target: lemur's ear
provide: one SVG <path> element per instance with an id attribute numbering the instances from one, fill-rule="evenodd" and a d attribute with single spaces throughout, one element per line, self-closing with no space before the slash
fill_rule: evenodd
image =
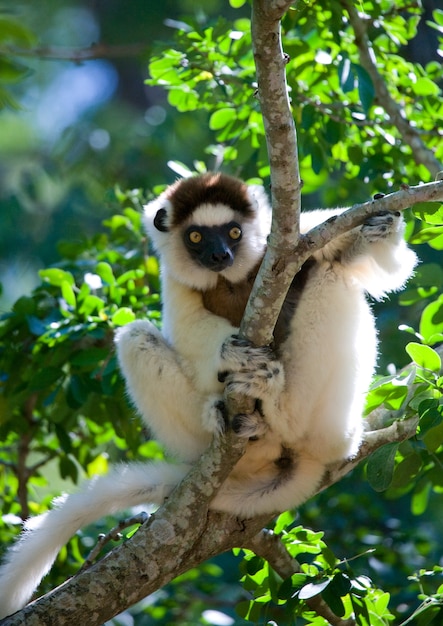
<path id="1" fill-rule="evenodd" d="M 166 224 L 167 213 L 166 209 L 162 208 L 157 211 L 157 212 L 154 218 L 153 222 L 156 229 L 162 232 L 168 232 L 169 230 Z"/>

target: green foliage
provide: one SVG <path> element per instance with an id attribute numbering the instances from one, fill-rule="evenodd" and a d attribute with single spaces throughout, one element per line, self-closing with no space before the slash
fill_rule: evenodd
<path id="1" fill-rule="evenodd" d="M 345 619 L 354 616 L 357 624 L 364 626 L 386 626 L 394 617 L 388 609 L 389 595 L 375 587 L 369 578 L 354 573 L 349 561 L 340 561 L 325 543 L 321 532 L 315 533 L 299 525 L 281 534 L 281 539 L 290 553 L 300 564 L 300 571 L 284 581 L 271 569 L 267 562 L 246 551 L 241 570 L 243 574 L 243 586 L 250 592 L 252 599 L 240 603 L 237 608 L 239 615 L 248 621 L 256 623 L 269 623 L 272 619 L 276 623 L 293 624 L 298 623 L 296 618 L 304 618 L 304 623 L 326 626 L 328 622 L 317 615 L 308 605 L 308 601 L 319 595 L 336 615 Z"/>
<path id="2" fill-rule="evenodd" d="M 161 50 L 159 54 L 151 59 L 149 66 L 150 79 L 146 82 L 151 85 L 160 85 L 168 89 L 168 101 L 180 112 L 201 109 L 210 112 L 209 126 L 215 133 L 217 145 L 208 147 L 208 153 L 219 154 L 222 149 L 222 159 L 240 166 L 258 160 L 258 173 L 264 177 L 268 172 L 263 127 L 258 104 L 254 99 L 255 84 L 255 69 L 251 48 L 250 24 L 248 19 L 235 20 L 233 27 L 221 18 L 216 24 L 202 31 L 191 28 L 179 31 L 176 37 L 177 49 Z"/>
<path id="3" fill-rule="evenodd" d="M 140 444 L 140 427 L 130 416 L 130 411 L 122 394 L 122 385 L 112 349 L 112 328 L 133 320 L 136 314 L 158 319 L 158 265 L 156 260 L 146 255 L 146 243 L 140 229 L 140 212 L 129 207 L 106 221 L 107 231 L 81 243 L 59 244 L 69 255 L 59 265 L 39 272 L 43 283 L 29 296 L 21 297 L 14 305 L 11 312 L 2 316 L 0 323 L 0 399 L 2 407 L 0 422 L 0 438 L 6 449 L 18 449 L 12 456 L 12 468 L 25 489 L 36 478 L 41 484 L 42 468 L 52 459 L 57 458 L 61 477 L 77 481 L 79 467 L 98 468 L 91 465 L 104 452 L 103 444 L 115 443 L 115 456 L 136 454 Z M 6 492 L 3 507 L 4 513 L 27 511 L 29 506 Z M 21 467 L 28 457 L 33 460 L 28 472 Z"/>
<path id="4" fill-rule="evenodd" d="M 341 6 L 323 2 L 301 4 L 288 12 L 283 22 L 283 45 L 290 58 L 287 67 L 287 81 L 298 133 L 301 167 L 305 194 L 319 190 L 339 176 L 343 183 L 338 192 L 345 201 L 357 186 L 369 183 L 373 189 L 378 190 L 417 178 L 417 167 L 411 158 L 411 152 L 383 105 L 375 100 L 375 88 L 367 71 L 361 64 L 355 38 L 350 24 L 344 20 Z M 251 46 L 249 21 L 244 18 L 229 25 L 221 18 L 216 24 L 202 31 L 190 23 L 176 34 L 175 47 L 162 51 L 149 62 L 150 83 L 167 88 L 169 102 L 180 111 L 202 109 L 210 111 L 209 124 L 215 135 L 218 144 L 207 149 L 213 154 L 221 154 L 224 161 L 248 167 L 253 163 L 262 179 L 269 174 L 262 122 L 254 93 L 257 88 Z M 401 57 L 401 48 L 415 36 L 419 18 L 418 9 L 408 3 L 390 2 L 364 2 L 365 23 L 382 80 L 387 84 L 395 101 L 402 104 L 404 114 L 438 158 L 443 159 L 443 147 L 435 121 L 443 115 L 440 84 L 443 74 L 442 65 L 431 61 L 424 68 Z M 430 173 L 421 165 L 418 174 L 423 180 L 430 181 Z M 442 13 L 437 10 L 434 15 L 436 28 Z"/>
<path id="5" fill-rule="evenodd" d="M 21 23 L 8 15 L 0 11 L 0 109 L 9 108 L 13 110 L 17 110 L 21 108 L 18 102 L 11 91 L 10 86 L 25 79 L 31 72 L 30 68 L 15 58 L 13 52 L 15 48 L 28 48 L 35 42 L 35 38 L 32 32 Z"/>

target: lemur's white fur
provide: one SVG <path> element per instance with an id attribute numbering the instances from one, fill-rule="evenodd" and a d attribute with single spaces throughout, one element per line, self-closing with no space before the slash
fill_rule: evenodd
<path id="1" fill-rule="evenodd" d="M 242 225 L 243 237 L 235 253 L 235 263 L 220 273 L 232 283 L 241 282 L 262 257 L 269 228 L 269 206 L 262 188 L 251 187 L 246 190 L 255 215 L 245 215 L 226 203 L 202 204 L 180 225 L 173 225 L 174 193 L 169 190 L 146 207 L 145 225 L 161 258 L 163 290 L 163 333 L 147 321 L 136 321 L 118 330 L 116 340 L 119 361 L 130 396 L 154 435 L 180 463 L 132 464 L 114 468 L 109 475 L 93 479 L 81 491 L 59 500 L 52 511 L 28 521 L 22 537 L 9 552 L 0 572 L 0 618 L 22 608 L 52 564 L 58 551 L 79 528 L 109 513 L 144 503 L 161 503 L 199 457 L 224 422 L 219 408 L 224 388 L 217 375 L 226 371 L 226 384 L 261 401 L 260 411 L 240 418 L 239 436 L 251 437 L 245 453 L 210 506 L 244 517 L 286 510 L 302 503 L 317 489 L 328 463 L 354 455 L 361 441 L 363 399 L 374 370 L 377 347 L 374 319 L 366 300 L 365 291 L 377 298 L 403 286 L 417 260 L 403 240 L 403 219 L 397 214 L 380 214 L 316 252 L 290 322 L 288 333 L 276 355 L 231 337 L 239 331 L 226 319 L 212 313 L 203 306 L 202 291 L 215 287 L 219 274 L 198 266 L 185 251 L 181 232 L 191 223 L 209 226 L 235 221 Z M 344 209 L 317 211 L 301 214 L 302 233 Z M 166 209 L 165 224 L 169 231 L 160 233 L 152 223 L 159 208 Z"/>

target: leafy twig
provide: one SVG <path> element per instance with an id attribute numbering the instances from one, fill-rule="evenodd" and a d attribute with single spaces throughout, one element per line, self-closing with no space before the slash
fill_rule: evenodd
<path id="1" fill-rule="evenodd" d="M 285 579 L 300 571 L 300 566 L 297 560 L 291 557 L 285 546 L 281 541 L 279 536 L 266 529 L 263 529 L 243 546 L 250 549 L 256 554 L 266 560 L 282 579 Z M 352 619 L 343 619 L 335 615 L 320 595 L 305 600 L 308 607 L 326 620 L 332 626 L 355 626 L 355 621 Z"/>
<path id="2" fill-rule="evenodd" d="M 346 10 L 355 35 L 355 41 L 359 54 L 360 62 L 371 78 L 379 104 L 383 107 L 389 116 L 393 125 L 397 128 L 405 143 L 409 145 L 413 153 L 415 161 L 424 165 L 434 177 L 443 167 L 430 149 L 424 143 L 418 131 L 412 127 L 408 120 L 403 116 L 401 108 L 390 95 L 385 79 L 381 76 L 377 68 L 372 47 L 367 34 L 367 26 L 364 19 L 360 15 L 354 4 L 351 0 L 341 0 L 341 4 Z"/>
<path id="3" fill-rule="evenodd" d="M 100 534 L 98 537 L 97 543 L 87 556 L 83 564 L 79 570 L 79 574 L 89 568 L 93 563 L 107 543 L 111 541 L 119 541 L 122 537 L 121 531 L 136 524 L 141 525 L 147 521 L 149 517 L 145 511 L 120 521 L 119 523 L 106 533 Z"/>

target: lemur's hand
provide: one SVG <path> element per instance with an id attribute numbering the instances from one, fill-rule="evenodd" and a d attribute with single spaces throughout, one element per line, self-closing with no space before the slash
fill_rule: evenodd
<path id="1" fill-rule="evenodd" d="M 275 356 L 270 348 L 264 347 L 257 347 L 245 340 L 233 335 L 223 343 L 221 352 L 222 364 L 222 369 L 219 373 L 219 380 L 225 383 L 225 392 L 227 396 L 246 396 L 254 400 L 252 412 L 238 414 L 233 418 L 232 427 L 239 435 L 252 438 L 256 438 L 265 432 L 267 428 L 265 416 L 262 409 L 264 400 L 271 397 L 276 398 L 281 394 L 284 384 L 284 372 L 282 363 Z"/>
<path id="2" fill-rule="evenodd" d="M 362 233 L 368 242 L 375 242 L 381 239 L 387 238 L 394 233 L 397 233 L 402 222 L 401 212 L 396 211 L 383 211 L 367 219 L 362 226 Z"/>

